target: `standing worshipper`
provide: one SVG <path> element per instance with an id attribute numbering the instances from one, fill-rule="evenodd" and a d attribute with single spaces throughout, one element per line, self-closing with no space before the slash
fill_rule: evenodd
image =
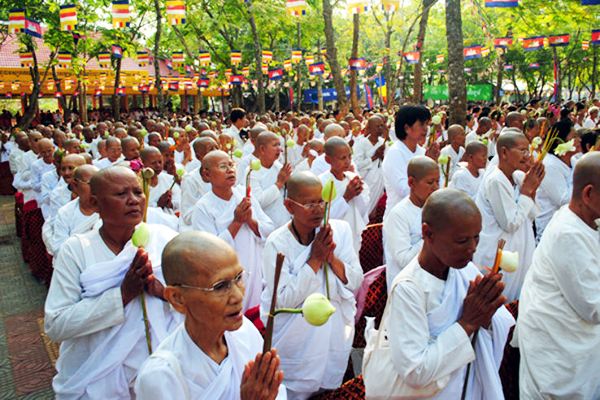
<path id="1" fill-rule="evenodd" d="M 230 114 L 231 126 L 226 130 L 223 133 L 227 135 L 233 141 L 233 145 L 232 149 L 239 148 L 241 149 L 244 143 L 241 137 L 240 131 L 245 128 L 247 122 L 246 113 L 245 109 L 239 108 L 233 108 Z"/>
<path id="2" fill-rule="evenodd" d="M 324 265 L 327 261 L 330 301 L 337 310 L 323 326 L 311 326 L 300 314 L 279 314 L 274 320 L 273 345 L 281 359 L 281 368 L 284 372 L 284 382 L 291 400 L 308 398 L 320 389 L 334 389 L 341 385 L 347 365 L 354 333 L 354 319 L 356 311 L 356 303 L 353 293 L 361 286 L 363 275 L 353 243 L 350 227 L 345 221 L 331 220 L 327 226 L 322 226 L 325 204 L 321 196 L 322 186 L 318 177 L 309 171 L 294 173 L 288 182 L 288 197 L 284 203 L 292 216 L 292 220 L 272 233 L 268 238 L 264 249 L 262 266 L 266 285 L 261 298 L 261 314 L 264 323 L 270 309 L 273 290 L 276 257 L 278 253 L 284 254 L 285 258 L 279 282 L 276 308 L 300 308 L 308 295 L 317 292 L 327 294 Z"/>
<path id="3" fill-rule="evenodd" d="M 467 145 L 464 157 L 467 159 L 467 166 L 458 168 L 453 175 L 448 186 L 461 190 L 469 195 L 474 200 L 483 179 L 488 159 L 488 149 L 486 145 L 479 141 L 474 141 Z"/>
<path id="4" fill-rule="evenodd" d="M 161 255 L 164 247 L 177 233 L 167 228 L 149 224 L 149 242 L 145 249 L 137 248 L 130 242 L 134 231 L 143 218 L 145 203 L 141 180 L 130 169 L 118 166 L 105 169 L 95 174 L 90 182 L 91 200 L 103 222 L 101 229 L 70 237 L 63 245 L 54 263 L 54 274 L 45 306 L 44 328 L 48 336 L 55 342 L 62 342 L 53 384 L 57 399 L 76 398 L 130 399 L 134 381 L 140 366 L 149 355 L 142 313 L 141 293 L 145 290 L 145 300 L 153 349 L 181 323 L 181 317 L 164 304 L 161 264 Z"/>
<path id="5" fill-rule="evenodd" d="M 535 241 L 532 224 L 537 212 L 535 200 L 537 191 L 545 175 L 543 162 L 535 162 L 523 179 L 523 171 L 528 170 L 530 159 L 529 142 L 523 134 L 509 131 L 499 135 L 497 146 L 498 166 L 485 176 L 476 198 L 476 202 L 482 215 L 483 225 L 480 236 L 480 240 L 473 261 L 478 265 L 489 268 L 493 266 L 495 251 L 499 239 L 507 240 L 503 250 L 519 252 L 519 267 L 517 271 L 503 277 L 506 287 L 504 293 L 510 302 L 518 299 L 523 281 L 530 264 L 532 255 L 535 248 Z"/>
<path id="6" fill-rule="evenodd" d="M 448 181 L 449 183 L 465 153 L 465 130 L 461 125 L 455 124 L 448 127 L 448 136 L 450 143 L 440 150 L 440 155 L 446 155 L 449 159 L 450 164 Z M 445 179 L 444 173 L 440 170 L 440 186 L 443 186 Z M 440 165 L 440 169 L 447 167 L 444 165 Z"/>

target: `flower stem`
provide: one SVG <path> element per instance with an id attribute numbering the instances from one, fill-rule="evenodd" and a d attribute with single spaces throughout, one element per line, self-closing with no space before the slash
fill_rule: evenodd
<path id="1" fill-rule="evenodd" d="M 461 400 L 465 400 L 466 396 L 467 389 L 470 370 L 472 363 L 472 362 L 468 364 L 462 393 L 461 398 Z M 478 337 L 479 329 L 477 329 L 474 334 L 471 343 L 473 348 L 475 349 L 476 342 Z"/>
<path id="2" fill-rule="evenodd" d="M 145 299 L 145 293 L 146 292 L 142 291 L 141 296 L 142 309 L 143 313 L 143 317 L 145 329 L 146 340 L 149 352 L 149 354 L 152 354 L 152 347 L 151 343 L 150 332 L 149 321 L 147 311 Z"/>
<path id="3" fill-rule="evenodd" d="M 300 314 L 302 313 L 302 309 L 297 309 L 283 308 L 279 308 L 281 309 L 277 309 L 272 312 L 271 315 L 274 316 L 280 313 L 285 313 Z"/>

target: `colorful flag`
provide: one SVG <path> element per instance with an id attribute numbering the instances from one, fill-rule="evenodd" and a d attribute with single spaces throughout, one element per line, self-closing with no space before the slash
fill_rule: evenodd
<path id="1" fill-rule="evenodd" d="M 173 64 L 172 60 L 167 60 L 169 59 L 165 60 L 165 64 L 168 69 L 171 70 L 173 69 Z"/>
<path id="2" fill-rule="evenodd" d="M 378 73 L 383 70 L 383 63 L 378 63 L 376 66 L 376 73 Z"/>
<path id="3" fill-rule="evenodd" d="M 581 3 L 582 7 L 583 6 L 600 5 L 600 0 L 582 0 Z"/>
<path id="4" fill-rule="evenodd" d="M 542 49 L 544 46 L 544 36 L 538 36 L 536 37 L 532 37 L 523 39 L 522 43 L 524 51 L 533 51 Z"/>
<path id="5" fill-rule="evenodd" d="M 168 90 L 174 92 L 178 92 L 179 88 L 179 82 L 177 81 L 171 81 L 168 86 Z"/>
<path id="6" fill-rule="evenodd" d="M 436 57 L 436 61 L 438 64 L 443 63 L 445 58 L 444 55 L 445 54 L 438 54 Z"/>
<path id="7" fill-rule="evenodd" d="M 314 56 L 310 55 L 305 57 L 305 61 L 306 65 L 309 65 L 314 63 L 315 61 Z"/>
<path id="8" fill-rule="evenodd" d="M 185 72 L 188 74 L 193 74 L 194 72 L 192 65 L 186 64 L 185 67 Z"/>
<path id="9" fill-rule="evenodd" d="M 240 85 L 243 83 L 244 79 L 243 75 L 239 74 L 235 74 L 237 75 L 231 75 L 229 79 L 230 84 L 235 85 Z"/>
<path id="10" fill-rule="evenodd" d="M 31 52 L 20 52 L 19 54 L 21 66 L 22 68 L 32 67 L 34 63 L 33 57 L 33 53 Z"/>
<path id="11" fill-rule="evenodd" d="M 486 0 L 485 3 L 485 7 L 517 7 L 518 5 L 518 0 Z"/>
<path id="12" fill-rule="evenodd" d="M 172 54 L 172 59 L 173 65 L 174 67 L 178 67 L 184 64 L 185 57 L 183 51 L 173 51 Z"/>
<path id="13" fill-rule="evenodd" d="M 321 75 L 323 74 L 325 69 L 325 65 L 322 61 L 318 63 L 314 63 L 309 65 L 309 74 L 312 76 Z"/>
<path id="14" fill-rule="evenodd" d="M 372 109 L 374 105 L 373 104 L 373 100 L 371 90 L 368 84 L 366 84 L 364 85 L 365 93 L 366 97 L 367 109 Z"/>
<path id="15" fill-rule="evenodd" d="M 96 89 L 94 93 L 94 97 L 100 97 L 102 94 L 102 90 L 100 89 Z"/>
<path id="16" fill-rule="evenodd" d="M 167 20 L 170 25 L 185 24 L 186 20 L 186 15 L 185 4 L 184 0 L 166 0 L 167 16 Z"/>
<path id="17" fill-rule="evenodd" d="M 112 2 L 112 20 L 113 28 L 121 28 L 130 26 L 130 17 L 129 0 L 116 0 Z"/>
<path id="18" fill-rule="evenodd" d="M 11 9 L 9 12 L 9 33 L 20 33 L 25 27 L 25 14 L 24 9 Z"/>
<path id="19" fill-rule="evenodd" d="M 232 66 L 236 66 L 240 64 L 242 60 L 242 55 L 241 51 L 237 50 L 232 50 L 230 53 L 231 64 Z"/>
<path id="20" fill-rule="evenodd" d="M 59 99 L 63 97 L 63 95 L 61 91 L 57 91 L 57 93 L 56 91 L 54 97 Z"/>
<path id="21" fill-rule="evenodd" d="M 481 58 L 481 45 L 475 45 L 473 46 L 465 47 L 463 48 L 463 52 L 464 60 L 469 60 L 479 58 Z"/>
<path id="22" fill-rule="evenodd" d="M 400 0 L 381 0 L 381 2 L 382 10 L 388 12 L 398 11 L 400 6 Z"/>
<path id="23" fill-rule="evenodd" d="M 438 74 L 441 75 L 445 74 L 446 72 L 446 70 L 440 69 L 439 71 L 438 69 Z"/>
<path id="24" fill-rule="evenodd" d="M 327 48 L 326 47 L 322 47 L 320 50 L 322 56 L 326 56 L 327 52 Z"/>
<path id="25" fill-rule="evenodd" d="M 67 52 L 59 52 L 58 57 L 58 64 L 60 68 L 64 68 L 67 69 L 71 67 L 72 62 L 72 58 L 71 53 Z"/>
<path id="26" fill-rule="evenodd" d="M 588 40 L 582 40 L 582 50 L 588 50 L 590 45 L 590 41 Z"/>
<path id="27" fill-rule="evenodd" d="M 218 71 L 210 71 L 208 77 L 212 80 L 218 79 Z"/>
<path id="28" fill-rule="evenodd" d="M 551 36 L 549 38 L 549 45 L 552 47 L 566 46 L 569 44 L 570 40 L 570 35 L 568 34 L 561 34 L 563 35 L 559 35 Z"/>
<path id="29" fill-rule="evenodd" d="M 504 65 L 504 70 L 506 71 L 510 70 L 514 70 L 514 66 L 512 65 Z"/>
<path id="30" fill-rule="evenodd" d="M 486 46 L 487 47 L 482 47 L 481 49 L 481 53 L 482 57 L 485 57 L 489 55 L 490 53 L 490 48 Z"/>
<path id="31" fill-rule="evenodd" d="M 528 67 L 534 69 L 540 68 L 539 67 L 539 63 L 530 63 Z"/>
<path id="32" fill-rule="evenodd" d="M 60 22 L 62 31 L 68 31 L 73 30 L 77 28 L 77 18 L 76 5 L 72 4 L 68 5 L 64 5 L 60 6 Z"/>
<path id="33" fill-rule="evenodd" d="M 382 77 L 375 77 L 375 83 L 376 83 L 379 95 L 385 105 L 387 102 L 387 88 L 385 80 L 385 77 L 381 76 Z"/>
<path id="34" fill-rule="evenodd" d="M 467 73 L 471 73 L 472 69 L 468 67 L 466 68 L 464 68 L 464 72 Z"/>
<path id="35" fill-rule="evenodd" d="M 600 45 L 600 29 L 595 29 L 597 30 L 592 30 L 591 37 L 591 44 L 594 45 Z"/>
<path id="36" fill-rule="evenodd" d="M 366 60 L 363 58 L 357 58 L 355 59 L 351 59 L 349 60 L 349 64 L 350 70 L 362 70 L 366 69 Z"/>
<path id="37" fill-rule="evenodd" d="M 410 52 L 406 53 L 403 53 L 403 55 L 407 63 L 412 64 L 418 64 L 420 61 L 420 52 Z"/>
<path id="38" fill-rule="evenodd" d="M 250 67 L 248 66 L 244 67 L 243 67 L 242 71 L 242 75 L 245 75 L 243 76 L 248 77 L 250 73 Z"/>
<path id="39" fill-rule="evenodd" d="M 210 81 L 206 76 L 202 75 L 201 75 L 198 80 L 197 85 L 200 88 L 208 88 L 210 83 Z"/>
<path id="40" fill-rule="evenodd" d="M 306 1 L 304 0 L 286 0 L 286 6 L 287 12 L 289 16 L 294 16 L 305 15 L 306 13 Z"/>
<path id="41" fill-rule="evenodd" d="M 142 52 L 137 52 L 137 56 L 138 64 L 139 67 L 143 67 L 148 65 L 151 64 L 150 59 L 148 52 L 144 51 L 140 51 Z"/>
<path id="42" fill-rule="evenodd" d="M 111 54 L 108 52 L 100 52 L 102 53 L 98 53 L 98 64 L 101 68 L 105 68 L 110 66 L 111 62 Z"/>
<path id="43" fill-rule="evenodd" d="M 495 38 L 494 41 L 494 46 L 496 49 L 499 48 L 506 48 L 511 45 L 513 44 L 513 38 L 511 37 L 502 37 L 500 38 Z"/>
<path id="44" fill-rule="evenodd" d="M 42 29 L 40 23 L 34 20 L 27 18 L 25 18 L 25 25 L 23 31 L 23 32 L 27 34 L 38 38 L 42 38 Z"/>
<path id="45" fill-rule="evenodd" d="M 272 60 L 273 56 L 273 52 L 268 50 L 263 50 L 262 53 L 262 63 L 265 64 L 269 64 Z"/>
<path id="46" fill-rule="evenodd" d="M 280 68 L 276 68 L 278 69 L 273 69 L 269 70 L 268 75 L 269 79 L 272 80 L 277 80 L 282 79 L 283 75 L 283 70 Z"/>
<path id="47" fill-rule="evenodd" d="M 232 73 L 232 69 L 225 69 L 225 78 L 228 79 L 231 77 Z"/>
<path id="48" fill-rule="evenodd" d="M 211 57 L 209 52 L 207 51 L 200 51 L 199 53 L 199 57 L 200 65 L 202 66 L 206 66 L 210 65 L 211 61 Z"/>
<path id="49" fill-rule="evenodd" d="M 290 71 L 292 68 L 292 61 L 289 57 L 288 59 L 285 59 L 283 65 L 284 63 L 284 68 L 286 71 Z"/>
<path id="50" fill-rule="evenodd" d="M 261 68 L 263 76 L 264 75 L 268 74 L 268 64 L 262 64 Z"/>
<path id="51" fill-rule="evenodd" d="M 301 62 L 302 58 L 302 50 L 300 49 L 293 49 L 292 51 L 292 55 L 291 59 L 293 63 L 297 63 Z"/>
<path id="52" fill-rule="evenodd" d="M 347 0 L 348 10 L 349 13 L 354 14 L 365 12 L 367 12 L 369 8 L 368 5 L 368 1 L 362 0 Z"/>

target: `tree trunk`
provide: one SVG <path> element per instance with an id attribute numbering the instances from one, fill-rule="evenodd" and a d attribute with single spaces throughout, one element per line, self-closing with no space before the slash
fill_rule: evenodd
<path id="1" fill-rule="evenodd" d="M 556 47 L 552 47 L 554 67 L 556 70 L 555 84 L 556 96 L 556 102 L 561 102 L 562 95 L 562 73 L 560 63 L 558 56 L 557 49 Z M 543 83 L 540 91 L 541 93 L 543 90 Z"/>
<path id="2" fill-rule="evenodd" d="M 38 66 L 37 57 L 33 46 L 31 37 L 28 37 L 27 46 L 27 51 L 31 52 L 33 56 L 33 67 L 29 68 L 33 84 L 33 87 L 30 99 L 24 112 L 19 124 L 19 129 L 24 129 L 28 128 L 38 112 L 38 98 L 43 80 L 41 82 Z"/>
<path id="3" fill-rule="evenodd" d="M 280 109 L 280 80 L 278 80 L 276 84 L 275 95 L 274 104 L 276 114 L 277 113 L 279 113 Z"/>
<path id="4" fill-rule="evenodd" d="M 464 127 L 466 124 L 466 114 L 467 96 L 466 85 L 464 75 L 463 42 L 461 11 L 461 0 L 446 0 L 446 23 L 447 35 L 448 57 L 448 81 L 449 103 L 449 124 L 459 124 Z"/>
<path id="5" fill-rule="evenodd" d="M 296 109 L 297 112 L 300 112 L 301 109 L 302 95 L 301 68 L 302 62 L 301 61 L 297 63 L 296 73 L 297 85 Z M 297 49 L 301 49 L 301 23 L 297 21 Z"/>
<path id="6" fill-rule="evenodd" d="M 118 121 L 120 117 L 120 96 L 117 96 L 117 90 L 120 85 L 120 80 L 121 66 L 122 58 L 116 58 L 116 66 L 115 70 L 116 70 L 114 85 L 113 104 L 113 117 L 115 121 Z"/>
<path id="7" fill-rule="evenodd" d="M 397 77 L 392 77 L 391 62 L 390 52 L 391 44 L 391 25 L 388 20 L 388 25 L 386 30 L 385 41 L 385 50 L 384 75 L 387 88 L 387 108 L 389 111 L 393 107 L 395 100 L 395 92 Z"/>
<path id="8" fill-rule="evenodd" d="M 323 102 L 323 75 L 319 75 L 317 81 L 317 87 L 318 111 L 322 111 L 324 107 Z M 322 54 L 320 50 L 321 46 L 321 42 L 319 37 L 319 39 L 317 42 L 317 47 L 319 50 L 318 55 L 317 57 L 319 62 L 323 61 L 322 58 Z"/>
<path id="9" fill-rule="evenodd" d="M 592 46 L 593 60 L 592 72 L 591 76 L 592 88 L 590 95 L 592 99 L 596 96 L 595 95 L 597 88 L 597 54 L 596 47 L 598 46 Z"/>
<path id="10" fill-rule="evenodd" d="M 337 49 L 335 43 L 335 38 L 332 17 L 333 8 L 329 0 L 323 0 L 323 14 L 324 20 L 327 52 L 326 56 L 332 73 L 337 95 L 338 108 L 344 115 L 347 111 L 348 103 L 343 80 L 337 57 Z"/>
<path id="11" fill-rule="evenodd" d="M 79 106 L 79 113 L 81 122 L 88 122 L 87 111 L 87 103 L 86 86 L 82 79 L 80 79 L 79 82 L 78 88 L 79 94 L 78 98 Z"/>
<path id="12" fill-rule="evenodd" d="M 66 100 L 64 95 L 58 99 L 58 102 L 63 111 L 63 119 L 65 123 L 70 119 L 71 115 L 71 111 L 67 106 Z M 53 77 L 57 91 L 61 92 L 61 85 L 60 81 L 56 72 L 55 66 L 52 66 L 52 71 Z"/>
<path id="13" fill-rule="evenodd" d="M 419 25 L 419 30 L 417 38 L 417 50 L 423 53 L 425 46 L 425 39 L 428 22 L 429 12 L 432 5 L 438 0 L 423 0 L 423 9 Z M 422 59 L 420 63 L 415 64 L 414 71 L 413 103 L 418 104 L 422 102 L 423 95 L 422 88 Z"/>
<path id="14" fill-rule="evenodd" d="M 358 71 L 351 68 L 350 73 L 350 98 L 352 111 L 354 112 L 355 116 L 358 116 L 360 113 L 357 90 L 357 79 Z M 360 14 L 357 13 L 353 15 L 353 36 L 352 43 L 351 58 L 354 59 L 358 58 L 358 52 L 360 21 Z"/>
<path id="15" fill-rule="evenodd" d="M 263 83 L 262 64 L 262 49 L 259 38 L 255 19 L 253 14 L 252 7 L 252 2 L 249 1 L 245 4 L 247 5 L 248 19 L 251 27 L 254 44 L 254 51 L 256 66 L 256 73 L 258 92 L 258 96 L 257 100 L 258 104 L 258 109 L 260 114 L 264 114 L 266 112 L 265 99 L 265 88 Z"/>
<path id="16" fill-rule="evenodd" d="M 163 93 L 162 82 L 160 74 L 159 55 L 159 48 L 162 29 L 162 18 L 160 4 L 160 0 L 154 0 L 155 5 L 156 17 L 156 30 L 154 44 L 154 60 L 155 82 L 155 87 L 157 91 L 157 99 L 159 115 L 161 117 L 165 117 L 165 101 Z"/>
<path id="17" fill-rule="evenodd" d="M 506 50 L 503 48 L 501 53 L 497 59 L 497 75 L 496 84 L 494 88 L 493 97 L 495 100 L 496 104 L 500 105 L 501 98 L 500 94 L 502 89 L 503 74 L 505 62 L 506 54 Z"/>

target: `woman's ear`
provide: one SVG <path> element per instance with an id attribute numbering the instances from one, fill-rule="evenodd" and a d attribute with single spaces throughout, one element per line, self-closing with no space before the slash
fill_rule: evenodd
<path id="1" fill-rule="evenodd" d="M 164 297 L 173 307 L 177 311 L 181 314 L 187 314 L 188 310 L 186 301 L 185 297 L 181 288 L 173 286 L 166 286 L 164 290 Z"/>

